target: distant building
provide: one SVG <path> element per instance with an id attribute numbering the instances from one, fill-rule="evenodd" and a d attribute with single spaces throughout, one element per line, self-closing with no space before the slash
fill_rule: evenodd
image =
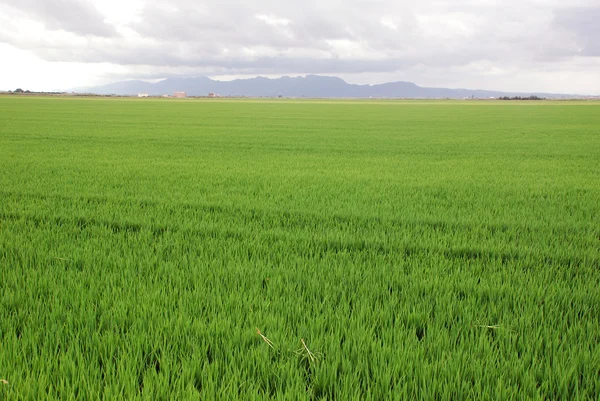
<path id="1" fill-rule="evenodd" d="M 149 94 L 147 93 L 138 93 L 138 97 L 141 98 L 149 97 Z"/>
<path id="2" fill-rule="evenodd" d="M 211 91 L 208 95 L 209 98 L 215 98 L 216 96 L 216 94 L 212 92 Z"/>
<path id="3" fill-rule="evenodd" d="M 177 91 L 173 93 L 173 97 L 176 98 L 186 98 L 186 92 L 181 91 Z"/>

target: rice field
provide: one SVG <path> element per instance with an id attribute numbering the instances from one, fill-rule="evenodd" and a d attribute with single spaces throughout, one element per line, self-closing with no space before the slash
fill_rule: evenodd
<path id="1" fill-rule="evenodd" d="M 0 97 L 0 400 L 526 400 L 600 400 L 600 102 L 271 101 L 103 99 Z"/>

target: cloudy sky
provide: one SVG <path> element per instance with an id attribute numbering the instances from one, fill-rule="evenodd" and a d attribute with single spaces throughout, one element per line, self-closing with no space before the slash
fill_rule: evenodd
<path id="1" fill-rule="evenodd" d="M 221 79 L 241 77 L 318 74 L 339 76 L 352 83 L 377 83 L 401 80 L 415 82 L 420 85 L 502 90 L 600 94 L 600 0 L 264 0 L 253 2 L 232 0 L 0 0 L 0 89 L 52 90 L 94 85 L 128 79 L 158 79 L 173 76 L 209 76 Z"/>

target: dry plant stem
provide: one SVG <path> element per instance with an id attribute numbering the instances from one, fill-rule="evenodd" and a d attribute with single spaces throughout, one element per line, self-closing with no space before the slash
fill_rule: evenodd
<path id="1" fill-rule="evenodd" d="M 317 362 L 317 360 L 315 356 L 308 348 L 304 340 L 302 339 L 301 338 L 301 343 L 303 347 L 306 351 L 308 356 L 312 363 L 313 362 Z"/>
<path id="2" fill-rule="evenodd" d="M 273 349 L 275 349 L 274 345 L 271 340 L 270 340 L 265 336 L 262 334 L 258 328 L 256 328 L 257 333 L 267 344 L 268 345 Z"/>

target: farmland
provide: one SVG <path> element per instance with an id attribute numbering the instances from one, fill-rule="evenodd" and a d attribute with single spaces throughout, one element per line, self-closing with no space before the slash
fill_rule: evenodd
<path id="1" fill-rule="evenodd" d="M 469 399 L 597 399 L 600 395 L 600 103 L 586 102 L 253 101 L 74 99 L 0 97 L 0 380 L 0 399 L 171 400 L 296 399 L 300 400 Z"/>

